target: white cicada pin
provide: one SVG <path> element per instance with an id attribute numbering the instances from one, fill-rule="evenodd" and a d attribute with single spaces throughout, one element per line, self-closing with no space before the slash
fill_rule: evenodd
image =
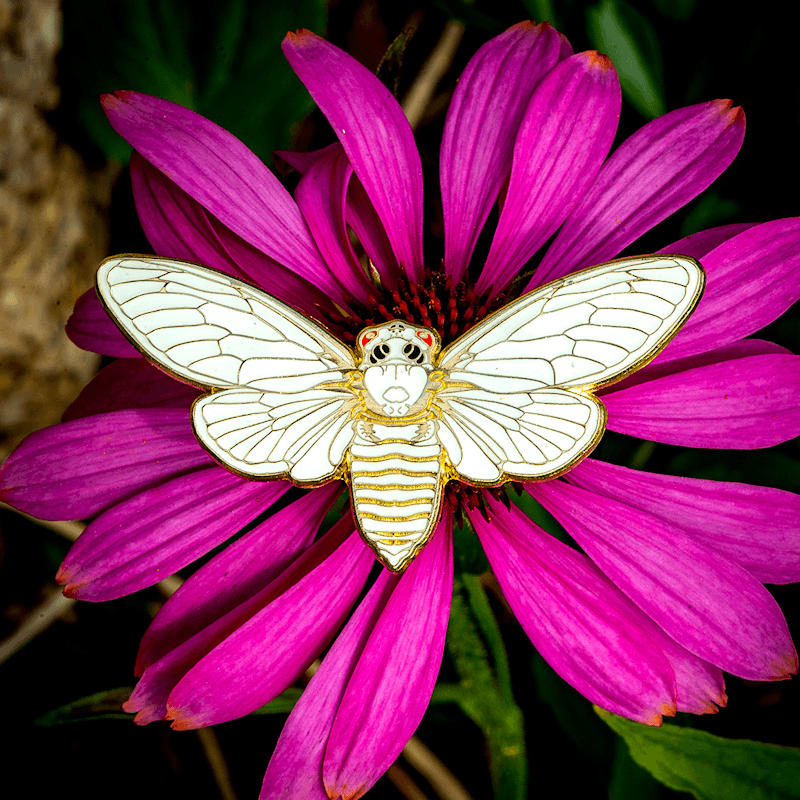
<path id="1" fill-rule="evenodd" d="M 704 287 L 704 272 L 697 262 L 685 256 L 659 255 L 618 260 L 576 273 L 522 296 L 486 318 L 442 350 L 436 331 L 395 320 L 360 331 L 354 352 L 323 327 L 286 304 L 241 281 L 211 269 L 172 259 L 123 255 L 103 261 L 97 273 L 97 288 L 107 311 L 132 343 L 159 368 L 208 392 L 193 403 L 192 422 L 198 441 L 221 465 L 251 480 L 286 478 L 304 487 L 339 479 L 347 481 L 359 533 L 387 568 L 401 573 L 427 542 L 440 517 L 444 485 L 452 479 L 476 486 L 496 486 L 510 480 L 535 481 L 559 476 L 593 450 L 605 429 L 606 409 L 593 392 L 646 364 L 669 342 L 697 305 Z"/>

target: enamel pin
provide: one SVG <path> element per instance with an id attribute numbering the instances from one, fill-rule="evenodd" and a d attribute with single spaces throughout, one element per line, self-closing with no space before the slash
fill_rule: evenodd
<path id="1" fill-rule="evenodd" d="M 535 481 L 559 476 L 591 452 L 604 432 L 607 411 L 593 392 L 646 364 L 664 348 L 695 309 L 704 288 L 705 274 L 695 259 L 666 254 L 622 259 L 579 272 L 530 292 L 489 316 L 442 350 L 436 331 L 397 320 L 361 330 L 354 352 L 318 323 L 251 285 L 214 270 L 173 259 L 122 255 L 105 260 L 97 271 L 97 290 L 107 310 L 122 332 L 155 366 L 208 392 L 196 400 L 191 411 L 194 431 L 202 446 L 223 466 L 247 478 L 264 480 L 286 478 L 303 487 L 340 479 L 347 481 L 359 533 L 387 569 L 401 573 L 426 543 L 440 518 L 444 485 L 453 479 L 475 486 L 496 486 L 510 480 Z"/>

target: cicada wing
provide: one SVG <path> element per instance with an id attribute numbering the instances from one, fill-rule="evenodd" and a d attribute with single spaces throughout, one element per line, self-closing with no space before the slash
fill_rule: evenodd
<path id="1" fill-rule="evenodd" d="M 487 391 L 501 393 L 528 392 L 547 387 L 592 389 L 616 381 L 655 357 L 675 335 L 699 301 L 704 287 L 704 271 L 694 259 L 676 255 L 653 255 L 614 261 L 565 277 L 519 298 L 484 320 L 444 350 L 438 364 L 449 373 L 450 382 L 471 384 Z"/>
<path id="2" fill-rule="evenodd" d="M 499 394 L 479 389 L 465 389 L 448 394 L 440 403 L 439 438 L 448 455 L 449 462 L 462 479 L 474 485 L 495 485 L 509 479 L 540 480 L 561 474 L 592 450 L 604 431 L 606 415 L 602 402 L 592 396 L 558 388 L 539 389 L 526 393 Z"/>
<path id="3" fill-rule="evenodd" d="M 287 477 L 299 484 L 316 485 L 338 477 L 345 454 L 354 437 L 354 425 L 351 412 L 356 404 L 351 391 L 340 388 L 323 387 L 290 394 L 283 394 L 234 389 L 203 396 L 193 405 L 192 422 L 198 439 L 211 455 L 228 468 L 248 477 L 265 479 Z"/>
<path id="4" fill-rule="evenodd" d="M 354 369 L 352 352 L 319 324 L 307 318 L 286 304 L 237 279 L 216 271 L 186 262 L 163 258 L 123 255 L 104 260 L 97 272 L 97 290 L 106 308 L 118 326 L 138 349 L 158 366 L 180 379 L 203 388 L 249 387 L 269 391 L 303 391 L 325 383 L 344 380 L 346 370 Z"/>

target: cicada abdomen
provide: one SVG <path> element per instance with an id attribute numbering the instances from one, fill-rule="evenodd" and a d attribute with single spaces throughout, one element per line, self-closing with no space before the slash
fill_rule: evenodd
<path id="1" fill-rule="evenodd" d="M 423 438 L 419 439 L 420 424 L 382 426 L 361 423 L 357 428 L 357 433 L 350 450 L 350 489 L 353 508 L 363 537 L 383 563 L 392 571 L 402 572 L 428 540 L 438 519 L 445 480 L 442 449 L 435 435 L 435 423 L 428 423 Z"/>

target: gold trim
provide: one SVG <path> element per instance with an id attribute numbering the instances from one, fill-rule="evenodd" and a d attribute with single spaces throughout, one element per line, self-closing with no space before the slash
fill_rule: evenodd
<path id="1" fill-rule="evenodd" d="M 364 519 L 371 519 L 386 522 L 403 522 L 427 518 L 430 514 L 427 512 L 411 515 L 404 517 L 389 517 L 372 514 L 373 513 L 359 511 L 358 516 Z M 372 533 L 378 533 L 382 535 L 391 532 L 377 531 Z M 408 536 L 416 532 L 408 532 Z"/>

